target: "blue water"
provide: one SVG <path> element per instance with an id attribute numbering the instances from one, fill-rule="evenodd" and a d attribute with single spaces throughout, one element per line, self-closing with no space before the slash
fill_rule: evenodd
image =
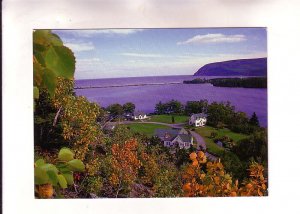
<path id="1" fill-rule="evenodd" d="M 85 96 L 92 102 L 96 102 L 101 106 L 106 107 L 111 104 L 116 103 L 123 104 L 127 102 L 133 102 L 136 106 L 136 110 L 140 110 L 149 113 L 154 112 L 155 104 L 160 101 L 165 102 L 175 99 L 184 103 L 187 101 L 194 101 L 203 99 L 207 99 L 209 102 L 218 101 L 216 102 L 229 101 L 235 106 L 237 111 L 245 112 L 250 117 L 254 111 L 256 113 L 261 125 L 267 127 L 267 89 L 255 89 L 237 88 L 215 87 L 210 84 L 182 84 L 182 80 L 191 80 L 195 78 L 194 76 L 160 76 L 158 77 L 144 77 L 122 78 L 101 79 L 87 80 L 75 80 L 75 87 L 100 86 L 114 86 L 121 85 L 142 84 L 165 83 L 172 83 L 177 82 L 181 84 L 151 85 L 116 87 L 77 89 L 75 94 Z M 208 79 L 213 77 L 205 77 Z"/>

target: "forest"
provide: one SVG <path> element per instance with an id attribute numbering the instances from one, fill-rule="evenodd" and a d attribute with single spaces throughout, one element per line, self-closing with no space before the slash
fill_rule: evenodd
<path id="1" fill-rule="evenodd" d="M 126 127 L 119 126 L 111 132 L 106 133 L 99 124 L 105 113 L 103 108 L 97 104 L 89 101 L 84 96 L 76 96 L 74 89 L 74 76 L 76 61 L 73 51 L 65 46 L 60 38 L 49 30 L 34 30 L 33 35 L 33 58 L 34 136 L 34 186 L 36 198 L 114 198 L 189 197 L 264 196 L 268 195 L 267 151 L 267 130 L 259 126 L 258 120 L 254 114 L 249 120 L 242 112 L 236 112 L 230 103 L 212 103 L 208 105 L 205 101 L 197 101 L 191 102 L 184 106 L 173 100 L 167 105 L 160 103 L 155 107 L 158 113 L 165 111 L 169 113 L 179 114 L 184 111 L 193 112 L 197 108 L 207 112 L 209 124 L 217 129 L 225 127 L 241 133 L 246 133 L 250 136 L 240 142 L 216 161 L 210 161 L 203 151 L 178 149 L 173 155 L 154 137 L 148 137 L 142 134 L 130 132 Z M 124 109 L 129 111 L 133 106 L 125 106 Z"/>
<path id="2" fill-rule="evenodd" d="M 265 77 L 247 77 L 242 78 L 222 78 L 204 79 L 198 78 L 191 80 L 186 80 L 182 82 L 185 84 L 200 84 L 209 83 L 216 87 L 233 87 L 252 88 L 267 88 L 267 78 Z"/>

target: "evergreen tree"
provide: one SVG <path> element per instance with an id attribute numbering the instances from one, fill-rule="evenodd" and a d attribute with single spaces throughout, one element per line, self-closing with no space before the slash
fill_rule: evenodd
<path id="1" fill-rule="evenodd" d="M 259 121 L 257 116 L 255 112 L 254 112 L 251 117 L 249 121 L 249 124 L 254 126 L 258 126 L 259 128 L 260 124 L 259 126 Z"/>

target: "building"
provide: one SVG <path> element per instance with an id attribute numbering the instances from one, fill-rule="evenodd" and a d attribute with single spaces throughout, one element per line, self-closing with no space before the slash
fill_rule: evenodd
<path id="1" fill-rule="evenodd" d="M 156 129 L 155 134 L 163 143 L 165 147 L 167 147 L 174 148 L 178 146 L 181 150 L 182 148 L 189 149 L 193 144 L 193 139 L 191 135 L 184 129 L 183 128 L 181 129 Z"/>
<path id="2" fill-rule="evenodd" d="M 133 116 L 132 117 L 133 120 L 138 120 L 147 119 L 148 118 L 146 114 L 144 112 L 138 111 L 140 112 L 134 112 Z"/>
<path id="3" fill-rule="evenodd" d="M 196 127 L 200 127 L 205 126 L 205 125 L 207 121 L 207 115 L 203 113 L 198 113 L 200 114 L 195 114 L 191 115 L 191 116 L 189 120 L 189 125 L 195 126 Z"/>

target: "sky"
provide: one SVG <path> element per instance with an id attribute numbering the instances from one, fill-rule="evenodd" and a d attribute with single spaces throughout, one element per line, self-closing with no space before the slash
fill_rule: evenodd
<path id="1" fill-rule="evenodd" d="M 72 49 L 76 58 L 76 62 L 75 79 L 95 79 L 125 77 L 152 76 L 181 75 L 192 75 L 201 67 L 208 63 L 237 59 L 243 59 L 267 57 L 267 33 L 265 28 L 184 28 L 180 29 L 110 29 L 88 30 L 53 30 L 63 41 L 66 46 Z"/>

